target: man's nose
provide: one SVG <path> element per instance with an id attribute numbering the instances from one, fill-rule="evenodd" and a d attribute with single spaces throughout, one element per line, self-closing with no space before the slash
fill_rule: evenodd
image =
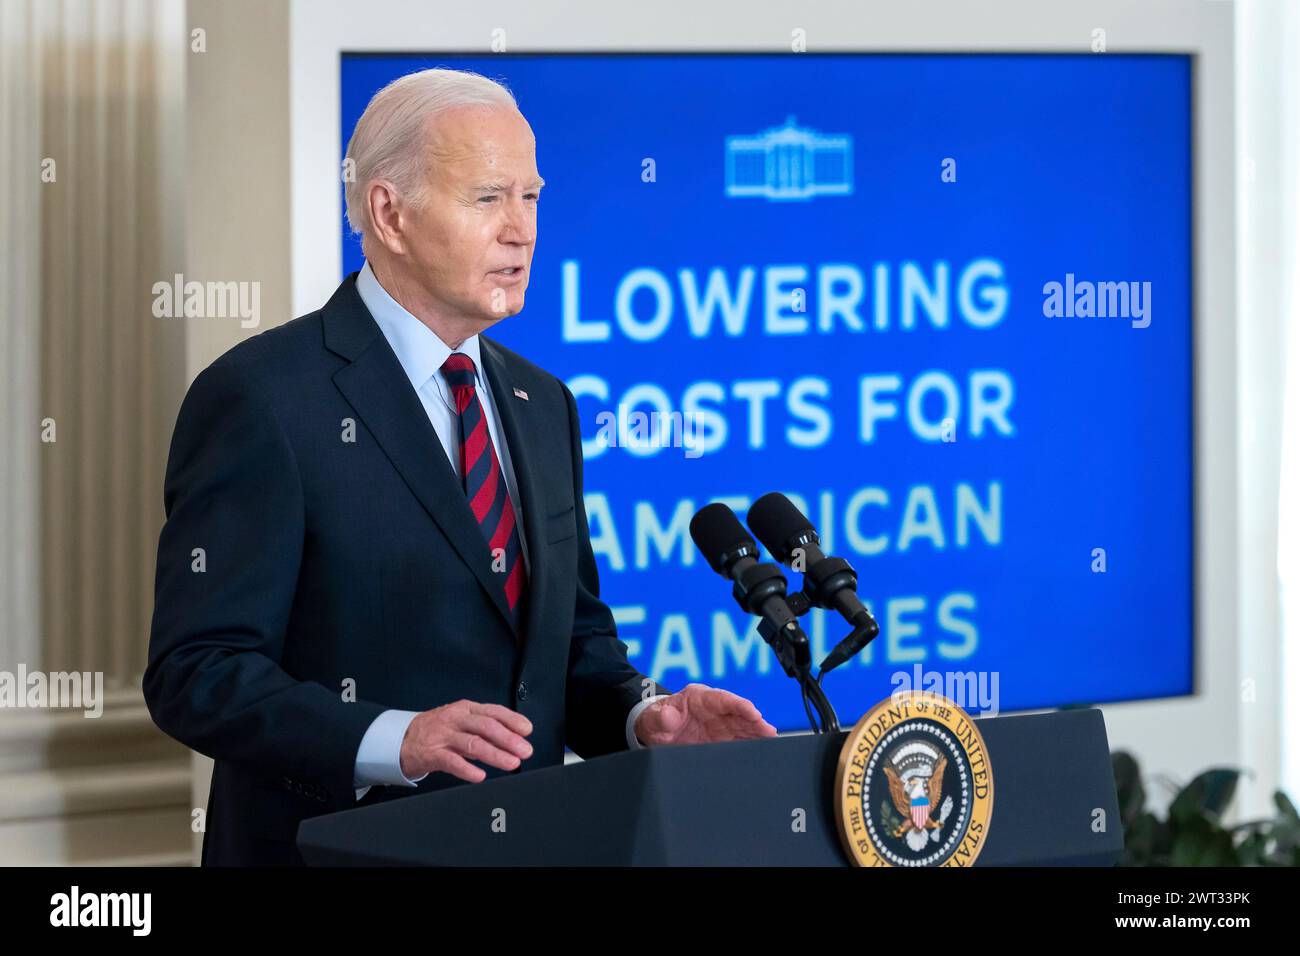
<path id="1" fill-rule="evenodd" d="M 507 203 L 507 214 L 500 238 L 502 242 L 527 245 L 534 243 L 536 236 L 536 225 L 534 212 L 523 199 L 514 199 Z"/>

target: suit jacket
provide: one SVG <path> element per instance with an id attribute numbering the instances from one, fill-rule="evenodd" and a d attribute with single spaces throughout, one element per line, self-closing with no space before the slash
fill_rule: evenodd
<path id="1" fill-rule="evenodd" d="M 357 806 L 352 780 L 358 746 L 371 721 L 386 708 L 422 711 L 463 698 L 511 707 L 531 719 L 533 754 L 516 773 L 562 763 L 565 745 L 586 759 L 627 748 L 624 721 L 646 687 L 667 694 L 631 666 L 600 591 L 583 501 L 581 448 L 575 399 L 560 380 L 483 335 L 481 352 L 517 477 L 530 563 L 526 624 L 515 634 L 498 572 L 458 480 L 413 388 L 356 290 L 354 272 L 322 309 L 249 339 L 227 352 L 197 377 L 181 406 L 169 454 L 164 490 L 166 521 L 160 536 L 149 660 L 142 685 L 152 718 L 170 736 L 215 759 L 203 850 L 204 865 L 302 863 L 294 842 L 301 819 Z M 463 783 L 445 773 L 431 773 L 417 788 L 373 787 L 360 803 L 399 798 Z M 505 773 L 484 765 L 489 778 Z"/>

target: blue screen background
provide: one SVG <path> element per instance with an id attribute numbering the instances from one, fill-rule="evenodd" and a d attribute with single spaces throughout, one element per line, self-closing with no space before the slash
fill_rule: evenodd
<path id="1" fill-rule="evenodd" d="M 675 689 L 696 680 L 747 696 L 782 730 L 808 726 L 794 686 L 762 645 L 745 657 L 728 642 L 752 629 L 723 582 L 679 536 L 666 557 L 650 542 L 638 562 L 638 506 L 667 527 L 675 510 L 726 497 L 744 520 L 746 503 L 773 489 L 799 496 L 830 550 L 852 562 L 883 633 L 859 658 L 827 676 L 824 685 L 846 725 L 895 688 L 898 672 L 950 671 L 995 673 L 1001 711 L 1181 695 L 1193 692 L 1192 551 L 1191 64 L 1179 55 L 343 55 L 341 151 L 371 95 L 399 75 L 434 65 L 473 70 L 506 82 L 536 134 L 538 169 L 546 180 L 526 308 L 488 333 L 573 385 L 600 379 L 608 399 L 575 386 L 586 439 L 629 387 L 648 382 L 677 403 L 691 385 L 716 381 L 727 397 L 710 405 L 726 419 L 726 444 L 696 458 L 670 447 L 646 457 L 615 447 L 587 456 L 585 490 L 603 597 L 615 610 L 634 665 Z M 726 138 L 759 135 L 791 119 L 821 137 L 851 137 L 852 193 L 787 201 L 726 195 Z M 938 262 L 950 266 L 950 304 L 963 268 L 980 259 L 998 262 L 1007 299 L 1002 320 L 983 328 L 963 320 L 954 304 L 943 328 L 920 311 L 914 328 L 900 328 L 900 272 L 909 261 L 932 283 Z M 1138 329 L 1124 318 L 1050 318 L 1044 315 L 1044 284 L 1081 280 L 1150 282 L 1150 326 Z M 732 292 L 746 266 L 756 271 L 743 334 L 690 334 L 678 270 L 692 270 L 701 289 L 721 269 Z M 633 341 L 614 320 L 618 285 L 637 269 L 656 270 L 672 292 L 669 325 L 649 341 Z M 952 442 L 921 439 L 907 425 L 907 387 L 927 370 L 947 374 L 960 396 Z M 817 270 L 832 264 L 856 265 L 865 281 L 861 330 L 818 331 Z M 764 327 L 764 269 L 803 265 L 808 332 L 770 335 Z M 1014 385 L 1010 434 L 969 432 L 968 381 L 973 370 L 998 370 Z M 790 384 L 803 377 L 823 380 L 828 394 L 811 396 L 830 418 L 830 433 L 804 448 L 786 437 L 813 428 L 786 405 Z M 898 417 L 876 421 L 873 441 L 862 440 L 860 378 L 898 375 Z M 956 488 L 961 483 L 987 508 L 994 483 L 1001 489 L 1000 521 L 993 541 L 969 521 L 965 545 L 957 542 Z M 576 270 L 580 322 L 608 324 L 608 341 L 565 341 L 564 264 Z M 931 489 L 942 540 L 922 533 L 897 546 L 916 487 Z M 731 394 L 736 382 L 775 381 L 756 443 L 748 403 Z M 848 629 L 818 610 L 804 624 L 823 655 Z M 872 326 L 875 265 L 888 273 L 887 329 Z M 343 273 L 362 267 L 361 248 L 342 223 Z M 856 514 L 857 536 L 846 527 L 848 501 L 864 488 L 876 489 Z M 630 307 L 642 323 L 654 315 L 655 297 L 641 288 Z M 886 535 L 890 543 L 879 554 L 856 551 L 854 541 Z M 921 404 L 930 421 L 942 418 L 943 399 L 931 392 Z M 955 160 L 956 182 L 941 176 L 948 159 Z"/>

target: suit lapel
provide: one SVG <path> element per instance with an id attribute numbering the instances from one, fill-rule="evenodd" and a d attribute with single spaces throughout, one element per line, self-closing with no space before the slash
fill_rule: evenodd
<path id="1" fill-rule="evenodd" d="M 346 279 L 322 312 L 327 347 L 351 361 L 332 376 L 335 383 L 413 493 L 481 584 L 509 626 L 512 620 L 499 574 L 491 570 L 491 553 L 443 447 L 419 399 L 392 350 L 356 292 L 354 274 Z"/>

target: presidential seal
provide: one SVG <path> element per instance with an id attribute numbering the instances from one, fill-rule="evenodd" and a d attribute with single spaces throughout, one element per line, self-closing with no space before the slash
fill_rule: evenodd
<path id="1" fill-rule="evenodd" d="M 973 720 L 950 699 L 932 693 L 917 691 L 893 695 L 862 717 L 846 738 L 838 760 L 836 779 L 836 810 L 842 842 L 851 861 L 857 866 L 970 866 L 979 855 L 987 839 L 993 801 L 993 780 L 984 741 Z"/>

